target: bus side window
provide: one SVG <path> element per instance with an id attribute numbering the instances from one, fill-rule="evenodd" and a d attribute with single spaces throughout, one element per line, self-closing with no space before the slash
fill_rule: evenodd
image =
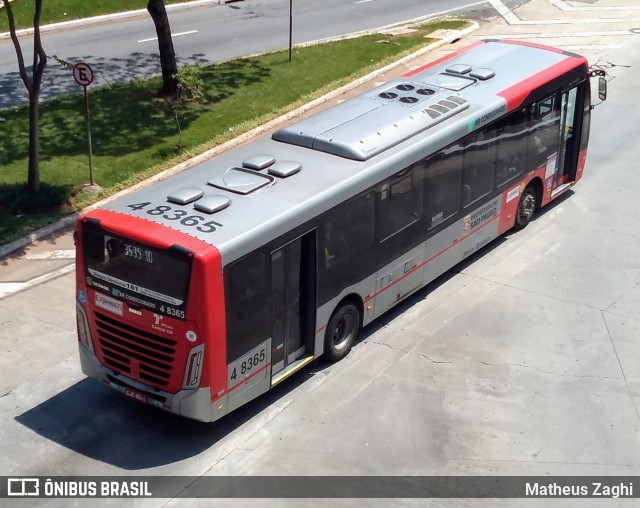
<path id="1" fill-rule="evenodd" d="M 263 253 L 258 253 L 243 260 L 233 266 L 229 276 L 230 298 L 233 305 L 233 316 L 239 320 L 244 320 L 250 318 L 252 310 L 264 306 L 264 302 L 266 298 L 266 276 L 265 257 Z"/>
<path id="2" fill-rule="evenodd" d="M 451 217 L 458 213 L 460 205 L 460 193 L 463 157 L 460 144 L 439 152 L 433 157 L 426 161 L 427 208 L 428 206 L 427 221 L 429 229 L 435 228 Z"/>
<path id="3" fill-rule="evenodd" d="M 529 161 L 533 163 L 532 169 L 537 169 L 546 163 L 548 157 L 557 152 L 559 144 L 560 114 L 559 102 L 553 94 L 545 99 L 533 104 L 531 108 L 532 117 L 531 134 L 529 141 L 527 153 Z"/>
<path id="4" fill-rule="evenodd" d="M 536 103 L 535 106 L 535 116 L 538 120 L 549 114 L 552 113 L 553 109 L 554 97 L 550 95 L 550 97 Z"/>
<path id="5" fill-rule="evenodd" d="M 380 208 L 379 213 L 380 235 L 381 241 L 384 241 L 422 218 L 423 204 L 423 190 L 421 185 L 413 180 L 417 180 L 412 170 L 410 174 L 392 182 L 385 182 L 379 189 L 379 202 Z"/>
<path id="6" fill-rule="evenodd" d="M 267 257 L 264 252 L 258 251 L 231 265 L 228 276 L 227 313 L 228 342 L 227 347 L 227 361 L 232 361 L 267 339 L 271 330 L 271 293 L 267 261 Z"/>
<path id="7" fill-rule="evenodd" d="M 499 187 L 513 180 L 524 173 L 527 163 L 527 138 L 529 126 L 527 108 L 523 108 L 512 113 L 498 122 L 498 155 L 496 179 L 496 185 Z"/>
<path id="8" fill-rule="evenodd" d="M 337 207 L 336 211 L 326 218 L 322 227 L 322 248 L 324 252 L 325 268 L 330 270 L 350 259 L 354 259 L 371 246 L 374 238 L 374 217 L 373 194 L 369 192 Z"/>
<path id="9" fill-rule="evenodd" d="M 476 202 L 480 199 L 486 196 L 493 190 L 497 157 L 497 143 L 498 133 L 495 126 L 490 126 L 470 136 L 467 143 L 464 154 L 463 197 L 463 207 L 466 207 Z"/>

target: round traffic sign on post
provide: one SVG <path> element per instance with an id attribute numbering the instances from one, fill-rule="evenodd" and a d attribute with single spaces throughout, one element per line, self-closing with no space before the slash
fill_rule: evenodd
<path id="1" fill-rule="evenodd" d="M 74 65 L 73 70 L 73 75 L 74 79 L 80 86 L 87 87 L 92 83 L 94 79 L 94 75 L 93 71 L 89 65 L 83 62 L 81 62 Z"/>
<path id="2" fill-rule="evenodd" d="M 90 187 L 94 187 L 93 168 L 93 162 L 91 136 L 90 117 L 89 100 L 89 96 L 87 88 L 94 80 L 94 74 L 92 69 L 87 63 L 79 62 L 73 66 L 73 75 L 74 79 L 79 85 L 83 87 L 84 97 L 84 104 L 88 146 L 89 157 Z"/>

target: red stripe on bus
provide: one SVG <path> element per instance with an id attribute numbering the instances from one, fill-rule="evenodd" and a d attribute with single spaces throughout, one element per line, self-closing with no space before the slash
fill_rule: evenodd
<path id="1" fill-rule="evenodd" d="M 507 108 L 509 112 L 513 111 L 520 108 L 531 92 L 531 91 L 540 87 L 556 78 L 565 74 L 581 65 L 586 65 L 586 59 L 571 58 L 567 57 L 561 61 L 506 89 L 496 95 L 504 98 L 507 102 Z"/>
<path id="2" fill-rule="evenodd" d="M 443 254 L 464 240 L 500 218 L 500 215 L 496 215 L 495 217 L 478 228 L 474 231 L 467 234 L 456 240 L 451 244 L 412 269 L 401 277 L 397 279 L 374 294 L 365 298 L 364 303 L 367 303 L 374 298 L 375 298 L 402 280 L 416 271 L 423 268 L 423 267 L 434 259 Z"/>
<path id="3" fill-rule="evenodd" d="M 227 394 L 238 388 L 241 385 L 245 383 L 252 378 L 262 372 L 266 369 L 272 365 L 270 361 L 269 363 L 259 369 L 248 377 L 239 382 L 238 383 L 227 390 Z"/>
<path id="4" fill-rule="evenodd" d="M 329 324 L 325 325 L 316 330 L 316 334 L 320 333 L 326 329 L 328 325 Z"/>
<path id="5" fill-rule="evenodd" d="M 570 53 L 567 53 L 565 50 L 537 43 L 517 40 L 502 39 L 497 40 L 501 43 L 532 47 L 532 48 L 545 50 L 557 53 L 565 54 L 570 56 L 574 56 Z"/>

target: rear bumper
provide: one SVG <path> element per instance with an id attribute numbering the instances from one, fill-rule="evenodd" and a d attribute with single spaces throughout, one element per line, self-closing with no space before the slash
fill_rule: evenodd
<path id="1" fill-rule="evenodd" d="M 213 421 L 221 417 L 225 412 L 218 411 L 214 414 L 212 410 L 211 395 L 209 387 L 199 388 L 191 390 L 182 390 L 176 393 L 170 393 L 155 389 L 115 372 L 101 364 L 93 353 L 80 342 L 78 342 L 81 367 L 84 374 L 99 381 L 124 394 L 139 401 L 191 419 L 207 422 Z"/>

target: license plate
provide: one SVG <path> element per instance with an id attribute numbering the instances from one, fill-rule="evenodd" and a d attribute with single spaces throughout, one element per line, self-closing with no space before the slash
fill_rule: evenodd
<path id="1" fill-rule="evenodd" d="M 125 392 L 124 392 L 126 396 L 130 397 L 140 402 L 147 403 L 148 403 L 148 397 L 144 394 L 134 390 L 127 388 L 126 387 Z"/>

